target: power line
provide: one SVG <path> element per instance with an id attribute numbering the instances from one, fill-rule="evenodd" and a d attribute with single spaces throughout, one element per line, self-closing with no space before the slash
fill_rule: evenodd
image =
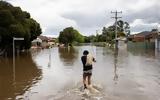
<path id="1" fill-rule="evenodd" d="M 116 14 L 115 15 L 114 17 L 110 17 L 115 19 L 115 44 L 116 50 L 118 48 L 118 44 L 117 35 L 117 19 L 118 19 L 123 17 L 118 17 L 118 13 L 122 13 L 122 11 L 118 12 L 117 9 L 115 12 L 111 11 L 112 14 Z"/>

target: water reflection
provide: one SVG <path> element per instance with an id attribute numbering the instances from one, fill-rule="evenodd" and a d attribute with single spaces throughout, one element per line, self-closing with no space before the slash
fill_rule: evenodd
<path id="1" fill-rule="evenodd" d="M 33 49 L 30 51 L 30 55 L 31 54 L 33 59 L 35 59 L 35 57 L 39 55 L 39 53 L 43 50 L 40 48 L 35 48 L 37 49 Z"/>
<path id="2" fill-rule="evenodd" d="M 77 58 L 78 58 L 78 51 L 73 47 L 67 47 L 69 48 L 65 47 L 67 48 L 63 47 L 65 48 L 58 48 L 59 54 L 59 56 L 61 60 L 64 64 L 65 66 L 69 65 L 67 66 L 72 66 Z"/>
<path id="3" fill-rule="evenodd" d="M 48 67 L 51 67 L 51 48 L 49 48 L 49 56 Z"/>
<path id="4" fill-rule="evenodd" d="M 21 95 L 25 92 L 33 85 L 39 80 L 41 79 L 41 70 L 37 68 L 36 64 L 34 63 L 30 54 L 28 54 L 21 56 L 17 56 L 15 60 L 15 71 L 13 74 L 12 65 L 12 58 L 2 59 L 0 59 L 0 98 L 1 100 L 8 99 L 15 99 L 17 95 Z"/>
<path id="5" fill-rule="evenodd" d="M 115 84 L 117 84 L 118 78 L 118 71 L 117 73 L 118 67 L 117 65 L 118 61 L 118 49 L 115 49 L 114 52 L 114 76 L 113 80 L 115 81 Z"/>
<path id="6" fill-rule="evenodd" d="M 141 56 L 139 55 L 147 57 L 151 58 L 149 57 L 155 58 L 156 55 L 154 54 L 156 53 L 155 50 L 151 49 L 146 49 L 132 48 L 128 48 L 128 51 L 134 55 L 137 56 Z"/>
<path id="7" fill-rule="evenodd" d="M 96 57 L 97 61 L 93 66 L 93 72 L 92 83 L 96 85 L 101 87 L 102 93 L 105 96 L 100 100 L 159 100 L 160 96 L 159 97 L 160 89 L 160 63 L 158 57 L 154 58 L 154 53 L 152 56 L 152 52 L 147 52 L 137 53 L 141 51 L 137 51 L 131 50 L 128 53 L 127 49 L 114 51 L 114 50 L 102 47 L 86 46 L 81 46 L 73 48 L 56 48 L 46 49 L 38 51 L 32 52 L 32 58 L 31 55 L 25 55 L 17 57 L 16 62 L 16 68 L 15 79 L 16 83 L 14 86 L 13 84 L 12 59 L 0 59 L 0 100 L 8 98 L 14 99 L 15 97 L 25 99 L 27 95 L 27 100 L 81 100 L 81 92 L 79 87 L 83 85 L 82 80 L 82 64 L 80 58 L 82 55 L 84 50 L 88 50 Z M 158 51 L 155 56 L 159 55 Z M 96 100 L 94 98 L 90 100 Z"/>

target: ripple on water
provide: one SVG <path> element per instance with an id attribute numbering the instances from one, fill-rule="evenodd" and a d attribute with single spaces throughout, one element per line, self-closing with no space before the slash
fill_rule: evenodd
<path id="1" fill-rule="evenodd" d="M 56 96 L 53 97 L 54 100 L 107 100 L 106 95 L 104 95 L 103 91 L 104 93 L 104 91 L 102 86 L 98 85 L 93 85 L 93 88 L 97 90 L 99 92 L 94 92 L 89 89 L 85 89 L 85 90 L 82 88 L 84 87 L 79 84 L 76 85 L 76 86 L 71 89 L 67 89 L 69 90 L 59 92 Z"/>

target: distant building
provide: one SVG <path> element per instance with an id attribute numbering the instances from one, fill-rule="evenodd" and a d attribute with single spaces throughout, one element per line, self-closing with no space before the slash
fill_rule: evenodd
<path id="1" fill-rule="evenodd" d="M 48 38 L 48 43 L 50 47 L 54 47 L 52 46 L 56 45 L 56 38 Z"/>
<path id="2" fill-rule="evenodd" d="M 32 48 L 34 48 L 41 47 L 42 41 L 40 38 L 37 38 L 33 40 L 32 43 Z"/>
<path id="3" fill-rule="evenodd" d="M 40 35 L 42 36 L 38 36 L 38 39 L 39 37 L 42 41 L 41 46 L 43 48 L 48 48 L 49 46 L 48 41 L 48 37 L 44 36 Z"/>
<path id="4" fill-rule="evenodd" d="M 157 39 L 158 35 L 158 33 L 157 29 L 152 29 L 152 31 L 144 31 L 137 34 L 131 35 L 128 37 L 129 42 L 128 43 L 128 47 L 131 48 L 144 48 L 147 49 L 145 48 L 150 49 L 154 49 L 156 45 L 155 43 Z"/>
<path id="5" fill-rule="evenodd" d="M 39 36 L 38 35 L 37 39 L 36 39 L 32 41 L 32 45 L 33 49 L 35 47 L 47 48 L 52 47 L 55 45 L 56 39 L 57 38 L 46 37 L 48 36 L 41 36 L 43 35 Z"/>
<path id="6" fill-rule="evenodd" d="M 132 35 L 131 35 L 128 37 L 129 41 L 138 42 L 144 42 L 146 41 L 151 42 L 155 42 L 153 41 L 157 38 L 158 34 L 157 36 L 157 31 L 145 31 L 140 33 Z"/>

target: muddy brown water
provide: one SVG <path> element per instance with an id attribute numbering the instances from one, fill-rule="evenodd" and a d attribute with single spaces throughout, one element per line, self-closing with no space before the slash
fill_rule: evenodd
<path id="1" fill-rule="evenodd" d="M 113 50 L 104 47 L 86 46 L 80 46 L 72 48 L 61 48 L 55 47 L 50 49 L 38 50 L 34 50 L 30 53 L 19 56 L 16 57 L 15 64 L 15 70 L 13 70 L 12 62 L 12 58 L 0 58 L 0 100 L 160 100 L 160 58 L 159 53 L 152 50 L 133 50 L 119 49 L 118 53 Z M 82 87 L 82 65 L 80 59 L 82 53 L 85 49 L 89 50 L 95 57 L 97 61 L 94 65 L 93 69 L 92 84 L 98 87 L 101 94 L 97 95 L 84 96 L 84 95 L 81 89 Z"/>

